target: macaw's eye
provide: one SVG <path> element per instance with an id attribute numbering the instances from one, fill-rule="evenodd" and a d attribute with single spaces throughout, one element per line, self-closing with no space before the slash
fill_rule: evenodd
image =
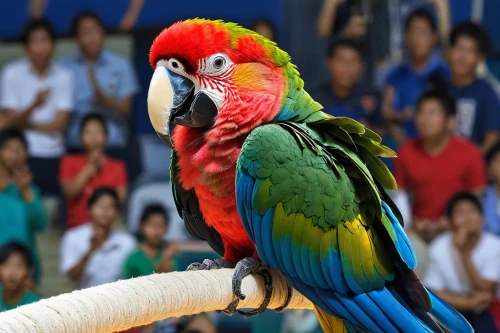
<path id="1" fill-rule="evenodd" d="M 213 62 L 213 67 L 218 70 L 222 69 L 224 66 L 226 62 L 225 58 L 221 56 L 219 56 L 215 58 Z"/>

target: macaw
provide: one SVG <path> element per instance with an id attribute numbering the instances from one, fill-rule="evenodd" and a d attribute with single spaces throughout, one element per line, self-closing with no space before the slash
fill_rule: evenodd
<path id="1" fill-rule="evenodd" d="M 207 241 L 223 258 L 191 265 L 190 270 L 234 267 L 233 288 L 236 298 L 225 312 L 235 313 L 238 300 L 246 298 L 241 292 L 241 279 L 251 273 L 260 273 L 266 281 L 266 300 L 253 314 L 260 313 L 269 302 L 270 276 L 265 268 L 271 267 L 281 272 L 290 285 L 312 301 L 324 332 L 443 332 L 441 326 L 452 332 L 472 332 L 471 328 L 461 315 L 424 286 L 414 273 L 416 258 L 405 232 L 401 215 L 386 191 L 396 189 L 395 179 L 378 157 L 395 157 L 394 152 L 381 144 L 381 138 L 374 132 L 352 119 L 327 115 L 304 89 L 304 84 L 288 54 L 271 41 L 236 24 L 202 19 L 192 19 L 176 23 L 161 32 L 151 47 L 150 63 L 154 71 L 148 93 L 148 111 L 153 127 L 163 141 L 172 147 L 171 177 L 176 205 L 190 234 Z M 171 135 L 171 122 L 176 124 Z"/>

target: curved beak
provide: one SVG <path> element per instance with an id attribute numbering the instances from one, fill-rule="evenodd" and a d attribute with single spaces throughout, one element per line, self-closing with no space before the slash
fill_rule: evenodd
<path id="1" fill-rule="evenodd" d="M 185 77 L 168 70 L 165 66 L 158 65 L 152 77 L 148 93 L 148 111 L 151 122 L 156 132 L 164 142 L 172 148 L 173 146 L 170 136 L 170 122 L 173 115 L 176 115 L 190 97 L 193 98 L 194 85 L 192 81 Z"/>

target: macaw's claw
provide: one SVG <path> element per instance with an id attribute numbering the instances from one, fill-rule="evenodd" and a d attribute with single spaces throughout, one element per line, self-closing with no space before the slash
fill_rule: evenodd
<path id="1" fill-rule="evenodd" d="M 283 312 L 288 306 L 291 300 L 292 296 L 292 290 L 291 286 L 287 284 L 287 299 L 286 299 L 284 304 L 280 307 L 275 309 L 276 312 L 279 313 Z"/>
<path id="2" fill-rule="evenodd" d="M 209 260 L 211 259 L 206 259 L 201 263 L 194 263 L 188 266 L 187 271 L 208 270 L 224 268 L 234 268 L 235 266 L 232 262 L 225 260 L 221 259 Z"/>
<path id="3" fill-rule="evenodd" d="M 226 314 L 231 315 L 237 312 L 245 317 L 248 317 L 261 314 L 266 310 L 270 302 L 272 294 L 272 276 L 268 271 L 266 266 L 256 259 L 254 258 L 245 258 L 237 263 L 235 269 L 232 280 L 232 285 L 233 291 L 237 297 L 224 311 Z M 265 298 L 261 305 L 256 309 L 247 312 L 236 310 L 240 300 L 243 300 L 247 297 L 241 291 L 242 279 L 251 274 L 259 274 L 264 278 L 265 290 Z"/>

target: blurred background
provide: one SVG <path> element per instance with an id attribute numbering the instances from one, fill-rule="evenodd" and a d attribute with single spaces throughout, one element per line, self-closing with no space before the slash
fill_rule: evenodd
<path id="1" fill-rule="evenodd" d="M 374 129 L 399 156 L 398 160 L 383 160 L 395 176 L 400 190 L 391 194 L 405 218 L 405 227 L 419 259 L 417 273 L 427 286 L 464 314 L 478 332 L 500 332 L 500 145 L 500 2 L 496 0 L 221 0 L 213 1 L 121 0 L 21 0 L 0 2 L 0 241 L 0 311 L 73 290 L 153 273 L 185 269 L 190 263 L 217 256 L 206 244 L 189 238 L 173 204 L 169 175 L 170 151 L 155 134 L 148 118 L 146 100 L 152 70 L 148 61 L 149 48 L 160 31 L 176 21 L 196 17 L 234 21 L 273 40 L 291 55 L 305 82 L 305 88 L 331 115 L 351 117 Z M 313 313 L 308 311 L 267 312 L 249 320 L 237 315 L 230 317 L 217 313 L 165 320 L 129 332 L 277 332 L 302 333 L 322 331 Z"/>

